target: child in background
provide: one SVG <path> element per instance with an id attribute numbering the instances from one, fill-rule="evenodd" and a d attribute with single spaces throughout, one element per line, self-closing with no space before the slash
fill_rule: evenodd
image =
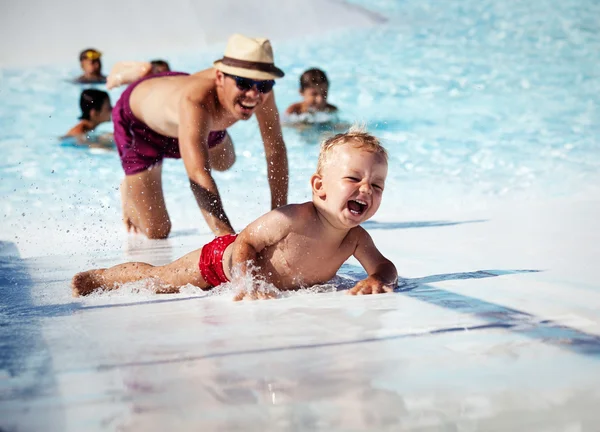
<path id="1" fill-rule="evenodd" d="M 294 114 L 298 115 L 306 113 L 324 112 L 329 113 L 333 113 L 337 111 L 337 107 L 328 103 L 327 98 L 329 86 L 329 81 L 324 71 L 316 68 L 312 68 L 305 71 L 300 78 L 300 87 L 299 94 L 303 97 L 303 101 L 291 105 L 286 109 L 286 114 Z"/>
<path id="2" fill-rule="evenodd" d="M 151 74 L 157 74 L 171 71 L 169 64 L 166 61 L 162 60 L 153 60 L 150 62 L 151 66 Z"/>
<path id="3" fill-rule="evenodd" d="M 76 137 L 79 143 L 88 142 L 87 134 L 94 130 L 99 124 L 111 121 L 111 114 L 112 108 L 110 98 L 107 92 L 94 89 L 87 89 L 82 91 L 80 98 L 80 107 L 82 112 L 79 123 L 68 131 L 64 137 Z M 112 134 L 110 134 L 110 143 L 112 146 Z M 108 141 L 108 137 L 104 136 L 103 141 Z M 107 142 L 102 142 L 105 145 L 110 144 Z"/>
<path id="4" fill-rule="evenodd" d="M 106 77 L 102 73 L 101 52 L 91 48 L 83 50 L 80 54 L 80 64 L 83 71 L 83 74 L 75 80 L 76 83 L 85 84 L 101 84 L 106 83 Z"/>
<path id="5" fill-rule="evenodd" d="M 251 223 L 240 234 L 218 237 L 203 247 L 169 264 L 157 267 L 144 263 L 126 263 L 107 269 L 92 270 L 76 274 L 72 281 L 73 296 L 86 295 L 99 288 L 109 290 L 118 288 L 120 284 L 152 278 L 160 292 L 178 292 L 181 287 L 191 284 L 206 290 L 230 281 L 241 287 L 251 276 L 254 289 L 239 293 L 235 299 L 266 297 L 273 296 L 259 290 L 260 281 L 271 284 L 281 290 L 296 289 L 326 282 L 332 279 L 345 261 L 353 254 L 369 274 L 367 278 L 359 282 L 350 290 L 351 294 L 373 294 L 393 291 L 397 283 L 396 267 L 379 252 L 368 233 L 359 224 L 374 216 L 381 202 L 388 168 L 386 151 L 375 137 L 357 128 L 351 128 L 348 132 L 333 136 L 322 144 L 316 172 L 311 178 L 312 201 L 301 204 L 292 204 L 275 209 Z"/>

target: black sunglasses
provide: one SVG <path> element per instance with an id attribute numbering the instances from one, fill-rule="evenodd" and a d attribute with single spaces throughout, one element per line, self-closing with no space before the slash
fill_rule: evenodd
<path id="1" fill-rule="evenodd" d="M 237 88 L 242 91 L 249 91 L 252 87 L 256 85 L 258 91 L 263 94 L 269 93 L 273 88 L 275 84 L 275 80 L 255 80 L 243 77 L 227 74 L 223 74 L 226 76 L 231 78 L 235 80 Z"/>

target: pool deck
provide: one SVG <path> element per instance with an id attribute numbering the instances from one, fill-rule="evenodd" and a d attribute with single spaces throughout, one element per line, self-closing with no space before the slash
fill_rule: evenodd
<path id="1" fill-rule="evenodd" d="M 594 266 L 600 261 L 599 200 L 571 199 L 472 212 L 467 215 L 379 220 L 365 224 L 383 252 L 396 263 L 403 279 L 396 293 L 376 296 L 350 297 L 341 291 L 312 294 L 290 294 L 276 300 L 234 303 L 230 294 L 212 296 L 192 291 L 183 295 L 111 294 L 82 299 L 70 298 L 69 279 L 76 271 L 93 266 L 105 266 L 132 259 L 158 264 L 170 261 L 209 237 L 183 232 L 168 241 L 129 240 L 131 247 L 76 255 L 60 254 L 23 258 L 13 243 L 0 243 L 0 430 L 179 430 L 261 430 L 576 431 L 596 430 L 600 414 L 600 290 Z M 360 267 L 350 261 L 340 273 L 350 279 L 365 276 Z"/>

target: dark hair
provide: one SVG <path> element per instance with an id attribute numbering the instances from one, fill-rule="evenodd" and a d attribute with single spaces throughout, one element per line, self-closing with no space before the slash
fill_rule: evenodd
<path id="1" fill-rule="evenodd" d="M 307 70 L 301 75 L 300 80 L 300 91 L 304 91 L 305 89 L 310 88 L 327 85 L 328 87 L 329 82 L 325 72 L 317 68 L 312 68 Z"/>
<path id="2" fill-rule="evenodd" d="M 106 100 L 110 101 L 109 94 L 104 91 L 93 89 L 87 89 L 82 91 L 80 98 L 80 105 L 82 113 L 80 119 L 90 120 L 90 113 L 92 109 L 100 111 Z"/>
<path id="3" fill-rule="evenodd" d="M 152 73 L 157 73 L 156 68 L 159 67 L 164 67 L 168 70 L 166 71 L 170 71 L 170 67 L 168 63 L 164 60 L 153 60 L 149 63 L 151 63 L 152 69 Z"/>

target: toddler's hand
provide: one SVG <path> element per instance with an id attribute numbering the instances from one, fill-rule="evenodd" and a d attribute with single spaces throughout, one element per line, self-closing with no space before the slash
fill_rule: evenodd
<path id="1" fill-rule="evenodd" d="M 386 293 L 393 292 L 394 286 L 384 283 L 380 280 L 373 277 L 369 277 L 365 279 L 360 281 L 352 288 L 346 294 L 353 295 L 362 295 L 371 294 Z"/>
<path id="2" fill-rule="evenodd" d="M 252 300 L 264 300 L 278 298 L 280 293 L 274 290 L 267 290 L 254 288 L 249 291 L 245 289 L 237 293 L 233 299 L 233 301 Z"/>

